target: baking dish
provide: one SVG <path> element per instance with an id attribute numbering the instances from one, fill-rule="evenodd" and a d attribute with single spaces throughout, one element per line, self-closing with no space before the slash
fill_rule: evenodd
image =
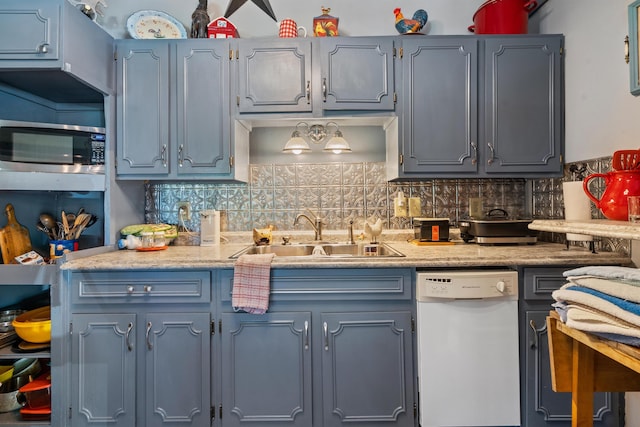
<path id="1" fill-rule="evenodd" d="M 50 371 L 48 371 L 27 384 L 21 387 L 16 397 L 17 401 L 23 406 L 33 409 L 49 407 L 51 406 L 51 376 Z"/>

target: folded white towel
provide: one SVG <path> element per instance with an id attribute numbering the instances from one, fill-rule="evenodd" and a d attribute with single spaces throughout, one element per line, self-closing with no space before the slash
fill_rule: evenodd
<path id="1" fill-rule="evenodd" d="M 552 293 L 552 297 L 557 301 L 564 301 L 570 303 L 577 303 L 583 306 L 591 307 L 597 310 L 608 314 L 623 320 L 636 326 L 636 327 L 640 327 L 640 316 L 622 308 L 615 304 L 604 299 L 586 292 L 568 289 L 567 288 L 575 285 L 571 284 L 567 284 Z"/>
<path id="2" fill-rule="evenodd" d="M 640 286 L 640 269 L 628 267 L 610 266 L 585 266 L 563 272 L 564 277 L 577 276 L 594 276 L 603 278 L 623 280 L 628 281 L 632 284 L 636 284 Z"/>
<path id="3" fill-rule="evenodd" d="M 567 306 L 567 317 L 566 324 L 573 328 L 589 332 L 616 334 L 640 338 L 640 328 L 623 320 L 617 318 L 608 314 L 589 307 L 578 304 L 571 304 Z"/>
<path id="4" fill-rule="evenodd" d="M 569 282 L 577 285 L 597 290 L 603 293 L 617 297 L 625 300 L 640 303 L 640 285 L 635 285 L 623 280 L 613 279 L 608 279 L 592 276 L 571 276 L 567 278 Z"/>

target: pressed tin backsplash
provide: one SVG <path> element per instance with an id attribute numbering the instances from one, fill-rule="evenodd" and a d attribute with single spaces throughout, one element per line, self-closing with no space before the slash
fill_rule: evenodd
<path id="1" fill-rule="evenodd" d="M 402 190 L 406 197 L 420 197 L 423 217 L 448 217 L 454 226 L 469 215 L 469 198 L 482 197 L 484 211 L 499 208 L 506 210 L 512 218 L 532 218 L 546 219 L 563 218 L 562 181 L 578 179 L 569 171 L 570 165 L 566 165 L 564 178 L 527 180 L 523 179 L 435 179 L 406 182 L 386 182 L 385 162 L 363 162 L 357 163 L 279 164 L 254 164 L 250 166 L 250 183 L 146 183 L 146 221 L 179 224 L 176 205 L 177 201 L 190 201 L 193 213 L 192 218 L 184 224 L 189 230 L 199 231 L 199 211 L 206 209 L 222 210 L 221 228 L 225 231 L 245 231 L 271 224 L 281 230 L 294 229 L 293 223 L 297 214 L 310 211 L 323 217 L 327 229 L 346 229 L 350 220 L 354 220 L 354 230 L 362 231 L 364 220 L 377 217 L 382 219 L 386 229 L 411 229 L 411 218 L 398 218 L 394 216 L 393 201 L 398 191 Z M 617 239 L 596 238 L 597 250 L 629 252 L 630 241 Z M 611 157 L 574 163 L 579 168 L 585 167 L 584 174 L 610 171 Z M 564 243 L 564 234 L 540 233 L 540 240 Z M 595 179 L 591 189 L 597 197 L 602 194 L 604 183 Z M 594 206 L 591 213 L 594 218 L 603 218 Z M 303 222 L 295 228 L 308 230 L 309 224 Z"/>
<path id="2" fill-rule="evenodd" d="M 316 164 L 267 164 L 250 166 L 250 182 L 246 184 L 177 183 L 148 185 L 147 214 L 149 222 L 161 221 L 172 223 L 178 223 L 176 201 L 189 200 L 195 213 L 206 208 L 220 210 L 226 218 L 226 231 L 241 231 L 272 224 L 281 230 L 293 229 L 293 223 L 297 214 L 310 211 L 324 218 L 325 229 L 345 229 L 349 221 L 353 219 L 355 230 L 362 229 L 364 220 L 374 217 L 383 219 L 385 228 L 398 229 L 411 227 L 410 218 L 394 218 L 393 200 L 400 189 L 406 197 L 420 197 L 423 217 L 447 217 L 454 223 L 468 215 L 468 199 L 472 197 L 483 197 L 485 209 L 502 208 L 514 216 L 524 216 L 525 212 L 525 180 L 519 179 L 489 180 L 471 179 L 449 180 L 430 180 L 398 183 L 386 181 L 385 163 L 320 163 Z M 200 224 L 196 215 L 185 225 L 192 230 L 197 230 Z M 309 228 L 309 224 L 299 224 L 300 228 Z"/>

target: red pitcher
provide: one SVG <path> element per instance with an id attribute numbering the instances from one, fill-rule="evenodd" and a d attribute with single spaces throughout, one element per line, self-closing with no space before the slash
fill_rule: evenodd
<path id="1" fill-rule="evenodd" d="M 583 187 L 586 194 L 595 204 L 601 211 L 605 217 L 612 220 L 628 221 L 628 209 L 627 198 L 630 196 L 640 196 L 640 171 L 632 170 L 621 170 L 619 171 L 612 171 L 605 174 L 597 173 L 587 176 L 583 182 Z M 597 199 L 590 191 L 588 185 L 590 181 L 595 178 L 604 178 L 606 187 L 601 198 Z"/>

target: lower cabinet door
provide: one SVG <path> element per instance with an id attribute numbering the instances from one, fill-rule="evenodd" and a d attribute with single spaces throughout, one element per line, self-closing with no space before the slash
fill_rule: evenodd
<path id="1" fill-rule="evenodd" d="M 222 423 L 224 427 L 249 425 L 253 427 L 268 426 L 272 427 L 289 426 L 312 426 L 311 344 L 310 340 L 311 314 L 307 312 L 282 312 L 278 313 L 268 313 L 259 316 L 241 313 L 230 313 L 222 314 L 222 384 L 223 408 Z"/>
<path id="2" fill-rule="evenodd" d="M 550 310 L 547 307 L 543 310 L 529 310 L 524 314 L 527 327 L 525 359 L 525 366 L 520 368 L 525 370 L 523 408 L 523 427 L 571 427 L 571 393 L 565 392 L 555 393 L 552 389 L 548 339 L 546 324 L 546 318 Z M 618 393 L 594 393 L 594 427 L 614 427 L 621 426 L 620 414 L 617 407 L 621 404 Z"/>
<path id="3" fill-rule="evenodd" d="M 363 312 L 361 313 L 325 313 L 321 314 L 322 332 L 323 427 L 329 427 L 350 425 L 373 426 L 414 426 L 415 419 L 413 391 L 412 342 L 411 312 Z"/>
<path id="4" fill-rule="evenodd" d="M 71 425 L 76 426 L 88 426 L 105 425 L 123 427 L 136 427 L 136 381 L 135 330 L 136 314 L 73 314 L 72 319 L 73 325 L 71 363 L 72 382 L 71 390 L 72 404 Z"/>
<path id="5" fill-rule="evenodd" d="M 211 389 L 210 385 L 211 371 L 211 348 L 210 313 L 148 313 L 145 318 L 144 331 L 144 345 L 140 345 L 139 351 L 144 351 L 144 358 L 145 386 L 139 391 L 139 399 L 146 399 L 145 410 L 145 426 L 165 425 L 210 427 Z"/>
<path id="6" fill-rule="evenodd" d="M 211 397 L 210 379 L 211 353 L 210 313 L 171 313 L 111 314 L 73 314 L 72 353 L 72 408 L 71 425 L 80 427 L 97 426 L 135 427 L 164 425 L 210 427 Z"/>

